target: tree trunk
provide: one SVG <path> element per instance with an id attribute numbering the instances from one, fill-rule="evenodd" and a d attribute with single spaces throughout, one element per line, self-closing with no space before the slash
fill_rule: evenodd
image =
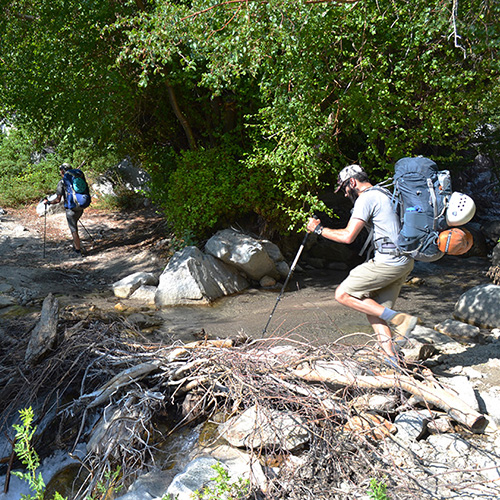
<path id="1" fill-rule="evenodd" d="M 175 114 L 182 126 L 187 137 L 190 149 L 197 149 L 196 144 L 195 138 L 189 123 L 183 114 L 179 107 L 173 87 L 167 82 L 166 84 L 168 91 L 169 99 L 172 107 Z"/>

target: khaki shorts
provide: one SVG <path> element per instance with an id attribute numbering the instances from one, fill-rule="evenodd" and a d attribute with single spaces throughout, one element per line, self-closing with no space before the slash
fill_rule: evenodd
<path id="1" fill-rule="evenodd" d="M 370 298 L 374 300 L 385 307 L 392 308 L 400 292 L 401 288 L 414 266 L 414 261 L 410 259 L 407 264 L 395 266 L 375 262 L 371 260 L 358 266 L 352 270 L 348 276 L 339 286 L 342 291 L 358 299 Z"/>

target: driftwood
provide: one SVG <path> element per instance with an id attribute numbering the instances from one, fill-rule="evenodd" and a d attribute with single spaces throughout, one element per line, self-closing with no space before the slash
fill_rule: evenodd
<path id="1" fill-rule="evenodd" d="M 443 410 L 452 418 L 459 423 L 464 425 L 474 432 L 480 432 L 484 430 L 488 423 L 484 415 L 477 412 L 449 391 L 438 385 L 437 381 L 430 379 L 423 382 L 404 374 L 385 374 L 363 375 L 351 372 L 347 369 L 339 369 L 339 364 L 318 361 L 314 363 L 304 363 L 291 372 L 296 376 L 308 381 L 330 383 L 357 387 L 365 389 L 387 389 L 395 387 L 399 387 L 425 402 L 433 405 Z"/>
<path id="2" fill-rule="evenodd" d="M 80 399 L 94 399 L 87 406 L 88 409 L 95 407 L 108 401 L 112 395 L 118 391 L 121 388 L 133 382 L 141 379 L 158 368 L 159 362 L 154 363 L 143 363 L 125 370 L 114 376 L 111 380 L 95 391 L 90 394 L 81 395 Z"/>

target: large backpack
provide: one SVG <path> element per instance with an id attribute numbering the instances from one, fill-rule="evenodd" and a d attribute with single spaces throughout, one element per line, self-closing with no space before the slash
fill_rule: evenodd
<path id="1" fill-rule="evenodd" d="M 84 209 L 88 207 L 91 202 L 91 198 L 88 185 L 86 181 L 84 173 L 79 169 L 70 169 L 64 174 L 63 179 L 66 194 L 65 207 L 69 209 L 79 208 Z"/>
<path id="2" fill-rule="evenodd" d="M 373 246 L 383 253 L 390 253 L 396 255 L 405 255 L 416 260 L 431 262 L 439 259 L 445 254 L 439 248 L 439 233 L 447 229 L 446 211 L 452 192 L 450 172 L 446 170 L 438 171 L 437 165 L 430 159 L 423 157 L 406 157 L 396 161 L 393 182 L 393 194 L 379 185 L 374 187 L 391 197 L 394 209 L 400 218 L 401 224 L 401 229 L 396 242 L 382 241 L 375 241 Z"/>
<path id="3" fill-rule="evenodd" d="M 394 195 L 397 201 L 401 224 L 401 230 L 396 244 L 402 253 L 420 261 L 436 261 L 445 254 L 438 249 L 438 237 L 440 232 L 448 228 L 445 215 L 449 200 L 452 194 L 451 178 L 448 170 L 438 171 L 437 165 L 430 159 L 423 157 L 406 158 L 399 159 L 395 164 L 394 183 Z"/>

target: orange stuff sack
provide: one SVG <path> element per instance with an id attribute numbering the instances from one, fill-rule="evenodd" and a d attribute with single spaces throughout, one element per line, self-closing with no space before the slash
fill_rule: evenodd
<path id="1" fill-rule="evenodd" d="M 457 228 L 456 227 L 443 231 L 439 234 L 438 243 L 439 250 L 444 253 L 450 255 L 462 255 L 469 251 L 473 244 L 473 238 L 470 232 L 463 228 Z"/>

